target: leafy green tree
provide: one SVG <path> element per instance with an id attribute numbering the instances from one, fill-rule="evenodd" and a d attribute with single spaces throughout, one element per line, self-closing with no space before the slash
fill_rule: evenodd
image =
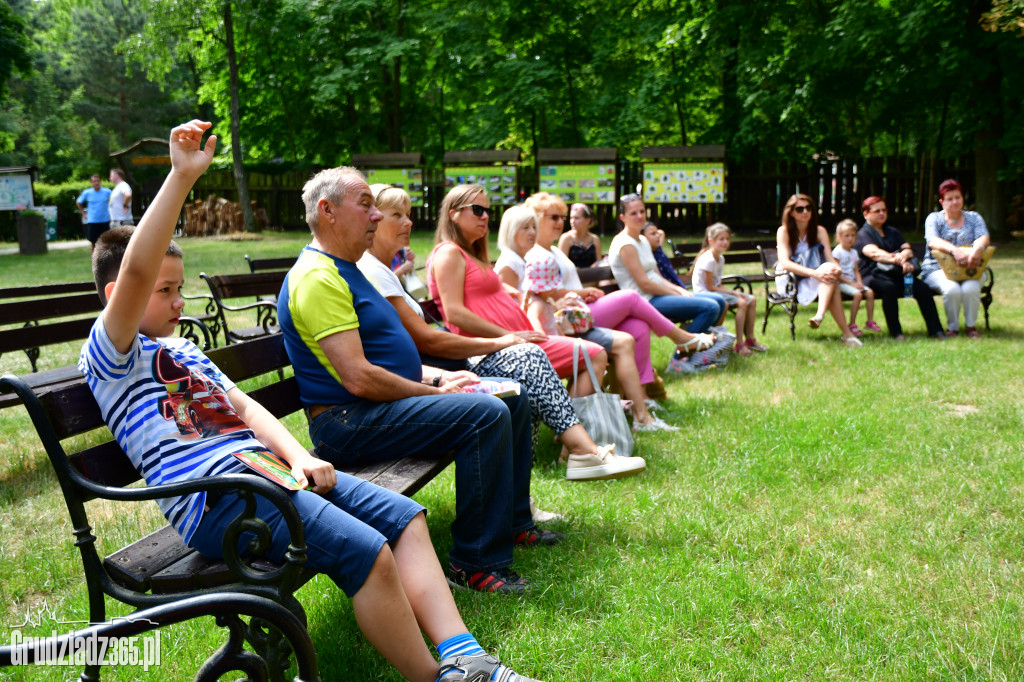
<path id="1" fill-rule="evenodd" d="M 0 104 L 8 94 L 7 83 L 8 79 L 17 71 L 26 76 L 31 69 L 30 44 L 27 33 L 27 23 L 22 17 L 15 13 L 14 9 L 7 0 L 2 0 L 0 4 Z"/>
<path id="2" fill-rule="evenodd" d="M 125 48 L 136 63 L 146 64 L 152 77 L 162 80 L 172 71 L 178 59 L 193 62 L 201 74 L 216 82 L 210 75 L 227 65 L 228 83 L 228 109 L 226 118 L 230 121 L 230 144 L 237 192 L 246 231 L 253 232 L 257 230 L 243 164 L 244 155 L 241 128 L 241 92 L 243 85 L 239 77 L 239 55 L 236 38 L 236 17 L 242 20 L 237 29 L 244 35 L 251 24 L 266 19 L 260 15 L 261 3 L 256 0 L 140 0 L 139 4 L 146 14 L 147 19 L 141 30 L 124 42 Z M 201 86 L 199 98 L 208 99 L 209 90 Z M 215 102 L 215 109 L 223 116 L 223 102 Z"/>

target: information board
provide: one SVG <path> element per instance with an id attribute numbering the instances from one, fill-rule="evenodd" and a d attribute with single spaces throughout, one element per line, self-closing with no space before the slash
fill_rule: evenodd
<path id="1" fill-rule="evenodd" d="M 502 166 L 469 166 L 449 167 L 445 168 L 445 193 L 458 184 L 478 184 L 486 188 L 491 205 L 499 205 L 510 206 L 516 203 L 518 193 L 517 172 L 517 167 L 513 165 Z"/>
<path id="2" fill-rule="evenodd" d="M 616 167 L 614 163 L 605 164 L 569 164 L 545 165 L 540 167 L 539 188 L 543 191 L 558 195 L 568 204 L 579 202 L 589 204 L 613 204 L 616 200 Z"/>
<path id="3" fill-rule="evenodd" d="M 413 207 L 422 207 L 424 203 L 424 194 L 423 171 L 419 168 L 391 168 L 385 169 L 371 168 L 364 171 L 366 175 L 368 184 L 381 183 L 404 189 L 410 196 Z"/>
<path id="4" fill-rule="evenodd" d="M 33 207 L 32 183 L 30 174 L 11 174 L 9 175 L 0 175 L 0 210 L 21 210 Z"/>
<path id="5" fill-rule="evenodd" d="M 645 163 L 643 173 L 643 196 L 645 203 L 725 203 L 725 177 L 724 162 L 666 162 L 664 163 Z"/>

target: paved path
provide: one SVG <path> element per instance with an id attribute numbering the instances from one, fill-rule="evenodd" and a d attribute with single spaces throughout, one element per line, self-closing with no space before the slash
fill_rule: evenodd
<path id="1" fill-rule="evenodd" d="M 47 243 L 48 250 L 57 250 L 77 248 L 89 248 L 90 242 L 85 239 L 70 241 L 56 241 Z M 0 256 L 5 255 L 15 255 L 19 253 L 19 249 L 16 245 L 12 248 L 6 248 L 0 249 Z"/>

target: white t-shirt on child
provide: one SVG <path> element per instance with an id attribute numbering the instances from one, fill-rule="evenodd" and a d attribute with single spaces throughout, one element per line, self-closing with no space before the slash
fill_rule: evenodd
<path id="1" fill-rule="evenodd" d="M 836 245 L 832 252 L 834 258 L 836 258 L 842 271 L 843 277 L 855 283 L 855 266 L 859 257 L 856 249 L 852 248 L 849 250 L 844 249 L 841 245 Z"/>
<path id="2" fill-rule="evenodd" d="M 711 273 L 714 286 L 720 286 L 722 281 L 724 262 L 724 256 L 715 257 L 713 252 L 709 249 L 699 255 L 694 264 L 692 279 L 692 285 L 694 293 L 705 292 L 709 291 L 706 283 L 705 273 Z"/>

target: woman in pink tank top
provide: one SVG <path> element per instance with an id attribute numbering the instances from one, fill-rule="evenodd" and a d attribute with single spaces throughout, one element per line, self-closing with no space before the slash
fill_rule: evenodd
<path id="1" fill-rule="evenodd" d="M 572 375 L 572 353 L 574 344 L 579 342 L 593 360 L 594 368 L 600 382 L 607 366 L 607 355 L 600 345 L 583 340 L 560 336 L 547 336 L 541 332 L 535 331 L 519 304 L 519 292 L 505 285 L 490 265 L 487 240 L 489 212 L 489 202 L 481 187 L 470 195 L 471 189 L 462 190 L 467 195 L 449 220 L 439 218 L 436 245 L 428 261 L 427 282 L 430 294 L 451 331 L 465 336 L 498 337 L 511 332 L 539 345 L 547 354 L 560 378 Z M 588 395 L 595 390 L 585 372 L 578 377 L 578 395 Z"/>

